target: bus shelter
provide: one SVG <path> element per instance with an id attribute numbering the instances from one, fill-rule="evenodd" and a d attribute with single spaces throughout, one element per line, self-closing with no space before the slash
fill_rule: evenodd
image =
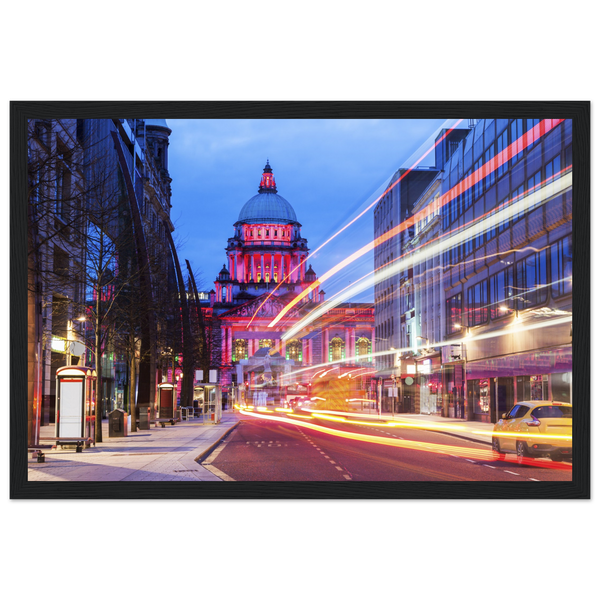
<path id="1" fill-rule="evenodd" d="M 221 386 L 217 384 L 205 383 L 200 383 L 195 385 L 194 392 L 194 413 L 202 419 L 203 424 L 216 424 L 220 422 L 222 414 L 222 401 Z"/>
<path id="2" fill-rule="evenodd" d="M 55 436 L 61 438 L 88 438 L 95 439 L 95 391 L 96 371 L 90 367 L 76 366 L 66 366 L 57 369 L 56 376 L 57 399 L 56 403 Z"/>

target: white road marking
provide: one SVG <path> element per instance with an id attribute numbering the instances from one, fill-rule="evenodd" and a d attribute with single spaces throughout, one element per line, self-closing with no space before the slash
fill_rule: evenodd
<path id="1" fill-rule="evenodd" d="M 512 472 L 507 470 L 505 470 L 505 472 L 511 474 L 519 476 L 519 474 L 517 473 Z"/>
<path id="2" fill-rule="evenodd" d="M 530 480 L 535 481 L 541 481 L 533 478 L 529 478 Z"/>
<path id="3" fill-rule="evenodd" d="M 484 466 L 494 469 L 497 467 L 495 467 L 490 465 L 484 464 Z"/>
<path id="4" fill-rule="evenodd" d="M 468 461 L 472 463 L 475 463 L 476 461 L 469 459 L 465 459 Z"/>
<path id="5" fill-rule="evenodd" d="M 340 471 L 344 470 L 340 467 L 338 466 L 337 466 L 335 468 Z"/>
<path id="6" fill-rule="evenodd" d="M 346 474 L 342 475 L 348 480 L 351 480 L 351 476 L 350 476 Z"/>
<path id="7" fill-rule="evenodd" d="M 335 461 L 331 460 L 330 459 L 330 463 L 335 465 L 336 464 Z"/>

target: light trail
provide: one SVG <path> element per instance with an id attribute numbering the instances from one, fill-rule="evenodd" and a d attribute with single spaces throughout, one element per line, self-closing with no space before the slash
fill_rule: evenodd
<path id="1" fill-rule="evenodd" d="M 515 319 L 515 325 L 509 328 L 505 328 L 500 330 L 475 335 L 471 335 L 447 341 L 433 342 L 420 347 L 424 349 L 436 347 L 449 346 L 468 341 L 471 342 L 502 336 L 526 332 L 543 328 L 566 324 L 572 322 L 572 314 L 554 319 L 547 319 L 542 322 L 525 325 L 516 325 L 520 322 Z M 338 360 L 314 365 L 297 370 L 292 373 L 280 375 L 282 380 L 286 377 L 291 377 L 303 372 L 338 363 L 339 364 L 346 363 L 347 359 L 340 359 Z M 412 351 L 412 347 L 405 347 L 392 350 L 385 350 L 369 353 L 369 357 L 385 356 Z"/>
<path id="2" fill-rule="evenodd" d="M 538 189 L 530 194 L 526 194 L 519 200 L 508 205 L 500 211 L 494 211 L 484 219 L 467 226 L 457 233 L 433 245 L 429 244 L 420 248 L 419 261 L 422 262 L 463 243 L 480 230 L 495 227 L 511 219 L 513 212 L 527 209 L 531 210 L 540 206 L 572 187 L 572 172 L 567 172 L 550 186 Z M 364 277 L 312 311 L 305 317 L 301 319 L 282 336 L 282 340 L 290 339 L 309 324 L 332 308 L 373 285 L 390 278 L 398 272 L 412 265 L 413 259 L 412 254 L 407 254 L 385 267 L 380 267 L 378 271 L 372 275 L 372 282 Z M 269 326 L 277 322 L 284 312 L 285 307 Z"/>
<path id="3" fill-rule="evenodd" d="M 429 216 L 436 210 L 448 203 L 496 170 L 514 156 L 520 153 L 523 149 L 536 142 L 541 136 L 546 134 L 565 119 L 547 119 L 541 121 L 530 130 L 526 132 L 518 139 L 492 158 L 473 173 L 458 183 L 441 197 L 436 207 L 429 205 L 424 208 L 401 223 L 354 253 L 333 267 L 309 286 L 299 295 L 287 304 L 267 327 L 274 327 L 287 313 L 292 308 L 316 288 L 339 271 L 379 245 L 410 227 L 416 222 Z M 520 210 L 526 210 L 523 205 Z M 514 200 L 510 203 L 514 206 Z"/>
<path id="4" fill-rule="evenodd" d="M 417 167 L 421 161 L 429 155 L 445 138 L 452 131 L 464 120 L 459 119 L 443 134 L 441 138 L 428 148 L 414 164 L 402 174 L 400 178 L 393 183 L 358 215 L 339 230 L 312 252 L 289 273 L 282 280 L 260 305 L 256 310 L 246 327 L 247 328 L 251 325 L 260 308 L 272 297 L 282 284 L 287 280 L 305 263 L 319 252 L 324 247 L 359 219 L 373 207 L 378 203 L 380 199 L 398 184 L 406 175 Z M 306 295 L 305 293 L 302 298 Z"/>
<path id="5" fill-rule="evenodd" d="M 519 462 L 517 458 L 513 458 L 508 455 L 498 454 L 491 450 L 487 450 L 441 444 L 435 444 L 408 440 L 404 440 L 338 430 L 313 423 L 303 422 L 277 416 L 273 416 L 241 410 L 244 415 L 288 424 L 292 424 L 336 437 L 387 446 L 432 453 L 446 453 L 465 458 L 471 458 L 482 461 L 494 461 Z M 525 459 L 520 461 L 520 464 L 530 464 L 538 467 L 562 470 L 572 470 L 572 466 L 565 463 L 547 463 L 533 459 Z M 310 418 L 299 415 L 293 417 Z"/>

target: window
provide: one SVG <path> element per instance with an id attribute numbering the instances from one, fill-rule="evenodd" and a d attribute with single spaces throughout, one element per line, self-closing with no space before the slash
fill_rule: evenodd
<path id="1" fill-rule="evenodd" d="M 491 306 L 490 310 L 492 319 L 500 318 L 513 312 L 514 306 L 514 276 L 512 267 L 509 267 L 490 277 L 490 302 Z"/>
<path id="2" fill-rule="evenodd" d="M 486 280 L 467 289 L 467 309 L 468 325 L 469 327 L 483 324 L 488 321 L 488 297 L 487 280 Z"/>
<path id="3" fill-rule="evenodd" d="M 247 340 L 243 339 L 236 339 L 233 343 L 233 355 L 232 359 L 234 362 L 246 359 L 248 358 L 248 344 Z"/>
<path id="4" fill-rule="evenodd" d="M 528 146 L 534 143 L 534 133 L 533 128 L 540 123 L 540 119 L 526 119 L 526 128 L 527 132 L 526 139 Z M 541 136 L 538 136 L 536 143 L 541 140 Z"/>
<path id="5" fill-rule="evenodd" d="M 474 248 L 477 249 L 483 245 L 485 241 L 485 231 L 482 219 L 479 222 L 474 225 Z"/>
<path id="6" fill-rule="evenodd" d="M 471 206 L 473 201 L 473 186 L 469 186 L 466 190 L 465 188 L 464 197 L 464 208 L 465 210 Z M 469 179 L 468 178 L 472 173 L 472 169 L 468 169 L 470 170 L 465 174 L 465 180 Z"/>
<path id="7" fill-rule="evenodd" d="M 450 335 L 457 332 L 457 327 L 454 325 L 462 325 L 462 293 L 459 293 L 446 300 L 446 334 Z"/>
<path id="8" fill-rule="evenodd" d="M 532 412 L 532 416 L 538 419 L 547 418 L 572 418 L 572 406 L 564 406 L 552 405 L 550 406 L 543 406 L 535 408 Z"/>
<path id="9" fill-rule="evenodd" d="M 502 213 L 501 220 L 498 224 L 497 227 L 498 232 L 500 233 L 504 231 L 510 227 L 510 219 L 508 216 L 509 210 L 509 200 L 508 196 L 502 200 L 498 203 L 498 207 L 496 211 Z"/>
<path id="10" fill-rule="evenodd" d="M 259 348 L 273 348 L 274 346 L 274 341 L 271 339 L 262 339 L 260 340 L 259 341 Z"/>
<path id="11" fill-rule="evenodd" d="M 502 164 L 500 164 L 503 157 L 502 153 L 508 146 L 508 129 L 506 129 L 497 137 L 497 150 L 498 160 L 497 177 L 499 178 L 508 171 L 509 161 L 507 161 Z"/>
<path id="12" fill-rule="evenodd" d="M 522 119 L 517 119 L 511 122 L 511 144 L 516 142 L 516 147 L 513 151 L 513 156 L 511 160 L 512 165 L 516 164 L 523 156 L 523 150 L 524 144 L 521 138 L 523 135 L 523 123 Z"/>
<path id="13" fill-rule="evenodd" d="M 345 349 L 343 340 L 340 337 L 336 336 L 331 341 L 329 345 L 329 361 L 345 360 Z"/>
<path id="14" fill-rule="evenodd" d="M 496 178 L 496 167 L 497 161 L 495 153 L 494 144 L 492 144 L 485 152 L 484 159 L 485 157 L 485 164 L 487 165 L 485 171 L 485 189 L 488 190 L 495 184 Z"/>
<path id="15" fill-rule="evenodd" d="M 286 343 L 286 359 L 290 359 L 292 360 L 302 362 L 302 344 L 298 339 L 293 339 Z"/>
<path id="16" fill-rule="evenodd" d="M 65 200 L 69 199 L 71 178 L 70 172 L 62 166 L 57 167 L 56 173 L 55 190 L 55 215 L 63 220 L 67 219 L 66 208 L 67 210 L 67 204 Z"/>
<path id="17" fill-rule="evenodd" d="M 509 419 L 522 418 L 526 415 L 529 410 L 529 407 L 522 405 L 515 405 L 508 414 L 506 418 Z"/>
<path id="18" fill-rule="evenodd" d="M 561 163 L 560 158 L 560 154 L 551 160 L 545 165 L 544 172 L 544 176 L 546 188 L 546 197 L 551 198 L 554 194 L 555 180 L 557 179 L 557 175 L 560 171 L 560 167 Z"/>
<path id="19" fill-rule="evenodd" d="M 523 260 L 517 262 L 516 267 L 517 309 L 521 310 L 546 302 L 547 296 L 546 251 L 541 251 L 531 255 Z"/>
<path id="20" fill-rule="evenodd" d="M 371 343 L 369 339 L 364 337 L 361 337 L 356 340 L 355 345 L 355 353 L 360 361 L 361 357 L 368 358 L 368 360 L 371 360 L 370 353 L 371 355 Z"/>
<path id="21" fill-rule="evenodd" d="M 442 207 L 441 211 L 442 213 L 443 230 L 448 230 L 450 226 L 450 203 L 446 202 Z"/>
<path id="22" fill-rule="evenodd" d="M 528 198 L 527 203 L 528 210 L 533 207 L 532 200 L 534 192 L 540 189 L 541 183 L 541 171 L 537 171 L 533 176 L 528 179 L 527 186 L 527 194 Z"/>
<path id="23" fill-rule="evenodd" d="M 516 223 L 519 219 L 523 217 L 525 213 L 524 200 L 525 190 L 524 185 L 520 185 L 518 188 L 511 193 L 511 204 L 516 205 L 514 204 L 520 203 L 516 209 L 513 206 L 513 223 Z"/>
<path id="24" fill-rule="evenodd" d="M 573 259 L 572 236 L 569 235 L 551 246 L 550 251 L 551 290 L 552 296 L 555 298 L 572 293 L 572 267 Z"/>
<path id="25" fill-rule="evenodd" d="M 473 240 L 474 239 L 470 238 L 465 241 L 465 242 L 463 246 L 463 255 L 465 258 L 471 254 L 472 254 L 473 250 Z"/>
<path id="26" fill-rule="evenodd" d="M 483 171 L 477 172 L 482 167 L 483 163 L 483 159 L 479 158 L 475 164 L 473 168 L 473 172 L 477 174 L 478 181 L 473 185 L 474 191 L 474 199 L 478 199 L 483 193 L 483 183 L 484 185 Z"/>
<path id="27" fill-rule="evenodd" d="M 498 230 L 497 226 L 493 220 L 498 212 L 498 207 L 495 207 L 490 213 L 490 218 L 491 216 L 490 223 L 491 223 L 487 228 L 485 232 L 485 241 L 488 242 L 492 240 L 497 234 Z"/>

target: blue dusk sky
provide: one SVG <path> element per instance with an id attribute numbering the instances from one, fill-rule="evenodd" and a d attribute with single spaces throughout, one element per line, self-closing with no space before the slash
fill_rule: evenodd
<path id="1" fill-rule="evenodd" d="M 433 142 L 440 128 L 454 122 L 439 120 L 179 120 L 170 119 L 169 173 L 172 178 L 172 217 L 180 261 L 189 260 L 195 273 L 199 289 L 210 290 L 226 259 L 225 247 L 244 204 L 257 193 L 263 169 L 268 159 L 272 168 L 278 191 L 294 208 L 311 252 L 315 250 L 378 196 L 398 168 L 411 166 Z M 318 276 L 373 239 L 373 209 L 308 260 Z M 370 253 L 322 285 L 328 297 L 373 269 L 373 257 Z M 373 300 L 371 290 L 351 300 L 356 301 Z M 434 156 L 432 152 L 419 166 L 433 165 Z"/>

